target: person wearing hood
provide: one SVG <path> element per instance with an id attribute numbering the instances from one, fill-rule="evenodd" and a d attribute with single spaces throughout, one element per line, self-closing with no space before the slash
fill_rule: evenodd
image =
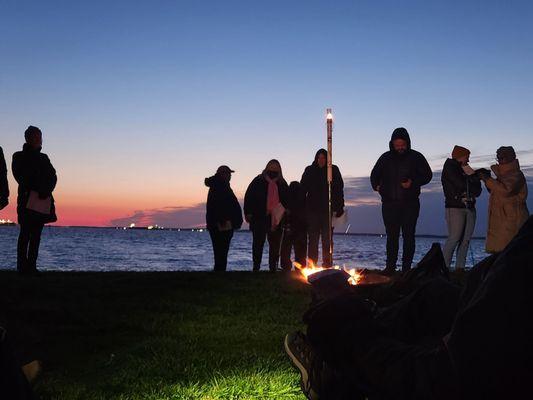
<path id="1" fill-rule="evenodd" d="M 57 221 L 52 193 L 56 186 L 57 180 L 56 172 L 50 161 L 49 157 L 41 152 L 42 146 L 42 133 L 40 129 L 30 125 L 25 132 L 25 143 L 22 151 L 14 153 L 12 161 L 12 170 L 14 177 L 18 184 L 17 214 L 20 227 L 17 249 L 17 269 L 19 273 L 37 273 L 37 265 L 36 267 L 41 236 L 44 224 Z"/>
<path id="2" fill-rule="evenodd" d="M 9 188 L 7 178 L 7 169 L 3 152 L 2 148 L 0 146 L 0 210 L 4 208 L 8 205 L 9 192 Z"/>
<path id="3" fill-rule="evenodd" d="M 411 148 L 410 136 L 405 128 L 397 128 L 393 132 L 389 145 L 389 151 L 381 155 L 374 167 L 370 177 L 372 188 L 380 194 L 382 202 L 382 212 L 387 238 L 387 250 L 386 273 L 393 273 L 396 269 L 399 246 L 399 236 L 401 231 L 403 239 L 403 248 L 402 271 L 410 270 L 415 250 L 415 238 L 416 226 L 420 208 L 419 198 L 422 186 L 428 184 L 432 178 L 432 171 L 424 156 Z"/>
<path id="4" fill-rule="evenodd" d="M 327 267 L 331 267 L 332 263 L 329 253 L 330 248 L 329 217 L 329 191 L 327 177 L 327 151 L 324 149 L 319 149 L 316 154 L 313 163 L 305 168 L 304 172 L 301 179 L 301 185 L 306 197 L 306 205 L 308 232 L 309 243 L 308 244 L 308 258 L 316 264 L 318 260 L 319 239 L 321 238 L 322 246 L 322 254 L 323 266 Z M 344 183 L 339 169 L 336 165 L 332 165 L 331 211 L 334 217 L 341 217 L 344 213 Z"/>
<path id="5" fill-rule="evenodd" d="M 441 180 L 445 197 L 446 219 L 448 230 L 448 237 L 444 246 L 443 251 L 445 261 L 448 268 L 450 268 L 453 254 L 457 247 L 457 252 L 455 269 L 460 270 L 465 268 L 470 239 L 474 231 L 476 220 L 476 198 L 480 196 L 482 190 L 480 180 L 473 169 L 468 165 L 470 153 L 469 149 L 459 146 L 455 146 L 452 152 L 452 158 L 448 158 L 444 165 L 441 176 Z"/>
<path id="6" fill-rule="evenodd" d="M 259 271 L 261 264 L 265 239 L 268 239 L 269 247 L 269 268 L 271 272 L 276 272 L 280 255 L 280 249 L 282 233 L 281 224 L 285 211 L 288 206 L 287 202 L 288 198 L 288 186 L 282 174 L 280 162 L 274 159 L 268 162 L 263 172 L 252 180 L 246 191 L 244 201 L 244 211 L 246 222 L 248 222 L 253 236 L 253 271 Z"/>
<path id="7" fill-rule="evenodd" d="M 206 226 L 209 232 L 212 243 L 214 255 L 214 271 L 226 271 L 227 265 L 227 260 L 230 244 L 234 231 L 240 229 L 243 221 L 241 207 L 233 191 L 230 186 L 231 174 L 235 172 L 227 166 L 223 165 L 218 168 L 215 175 L 205 179 L 205 184 L 209 189 L 206 206 Z"/>
<path id="8" fill-rule="evenodd" d="M 528 189 L 526 180 L 524 175 L 520 169 L 520 165 L 513 147 L 509 146 L 502 146 L 497 151 L 496 157 L 498 164 L 492 166 L 491 168 L 497 178 L 493 179 L 489 174 L 480 174 L 490 194 L 489 207 L 488 228 L 486 242 L 486 251 L 489 253 L 497 253 L 503 250 L 516 234 L 527 219 L 529 215 L 527 204 Z"/>

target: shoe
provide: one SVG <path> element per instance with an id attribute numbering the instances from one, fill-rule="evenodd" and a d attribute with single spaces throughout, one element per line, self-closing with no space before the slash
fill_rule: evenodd
<path id="1" fill-rule="evenodd" d="M 297 331 L 286 335 L 284 342 L 284 348 L 289 357 L 301 374 L 300 385 L 302 391 L 309 400 L 320 400 L 319 391 L 312 387 L 311 377 L 314 364 L 317 362 L 317 357 L 307 340 L 305 336 L 302 332 Z"/>
<path id="2" fill-rule="evenodd" d="M 396 270 L 396 268 L 395 267 L 391 267 L 387 266 L 384 270 L 381 271 L 381 274 L 387 276 L 391 276 L 395 274 Z"/>

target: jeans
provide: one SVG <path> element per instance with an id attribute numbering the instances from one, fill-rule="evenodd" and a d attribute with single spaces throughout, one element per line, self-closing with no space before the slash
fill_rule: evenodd
<path id="1" fill-rule="evenodd" d="M 382 204 L 382 213 L 387 235 L 387 257 L 386 266 L 388 270 L 395 270 L 398 257 L 400 231 L 401 231 L 403 240 L 403 248 L 402 271 L 410 270 L 415 251 L 415 237 L 417 220 L 419 215 L 420 207 L 419 199 L 406 202 L 388 202 Z"/>
<path id="2" fill-rule="evenodd" d="M 226 271 L 227 265 L 227 260 L 230 244 L 233 234 L 233 230 L 224 231 L 220 231 L 215 228 L 209 230 L 210 236 L 212 241 L 214 256 L 214 271 Z"/>
<path id="3" fill-rule="evenodd" d="M 308 256 L 316 265 L 318 262 L 318 256 L 319 240 L 321 237 L 322 249 L 322 258 L 324 267 L 332 267 L 332 261 L 330 258 L 330 240 L 328 212 L 319 214 L 315 213 L 308 215 L 308 235 L 309 239 L 308 246 Z M 330 237 L 333 237 L 332 232 Z"/>
<path id="4" fill-rule="evenodd" d="M 20 226 L 20 230 L 17 248 L 17 268 L 18 272 L 35 271 L 36 267 L 40 243 L 41 235 L 44 225 L 45 224 L 32 222 L 30 223 L 22 223 Z"/>
<path id="5" fill-rule="evenodd" d="M 446 219 L 448 231 L 448 237 L 443 249 L 443 253 L 447 267 L 450 268 L 453 254 L 457 247 L 457 252 L 455 268 L 458 269 L 463 269 L 466 265 L 466 261 L 469 243 L 475 227 L 476 219 L 476 209 L 456 208 L 446 208 Z"/>
<path id="6" fill-rule="evenodd" d="M 260 221 L 253 223 L 251 227 L 253 239 L 253 270 L 257 271 L 260 269 L 262 258 L 265 239 L 267 239 L 269 244 L 269 269 L 273 272 L 277 270 L 277 267 L 280 256 L 280 247 L 282 235 L 282 230 L 280 226 L 277 226 L 275 230 L 271 229 L 271 221 L 268 215 L 264 222 Z"/>

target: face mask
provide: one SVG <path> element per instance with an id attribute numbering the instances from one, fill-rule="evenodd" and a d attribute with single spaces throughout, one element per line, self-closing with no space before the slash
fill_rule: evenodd
<path id="1" fill-rule="evenodd" d="M 268 174 L 269 178 L 274 179 L 278 177 L 278 172 L 276 171 L 267 171 L 267 176 Z"/>

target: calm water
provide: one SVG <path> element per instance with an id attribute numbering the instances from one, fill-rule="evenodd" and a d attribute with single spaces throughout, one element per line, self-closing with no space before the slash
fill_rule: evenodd
<path id="1" fill-rule="evenodd" d="M 213 264 L 211 243 L 208 232 L 128 230 L 120 230 L 100 228 L 83 228 L 45 227 L 42 238 L 38 267 L 45 270 L 106 271 L 155 271 L 188 270 L 193 271 L 210 270 Z M 357 267 L 383 268 L 385 263 L 385 237 L 373 236 L 353 236 L 335 235 L 335 264 Z M 228 270 L 251 270 L 251 234 L 247 231 L 235 233 L 231 246 Z M 0 269 L 11 269 L 16 267 L 16 244 L 18 232 L 18 227 L 0 227 Z M 483 240 L 473 240 L 468 258 L 468 267 L 485 257 Z M 418 238 L 415 262 L 422 257 L 434 241 L 443 243 L 443 239 Z M 265 250 L 262 268 L 267 269 L 267 244 Z"/>

